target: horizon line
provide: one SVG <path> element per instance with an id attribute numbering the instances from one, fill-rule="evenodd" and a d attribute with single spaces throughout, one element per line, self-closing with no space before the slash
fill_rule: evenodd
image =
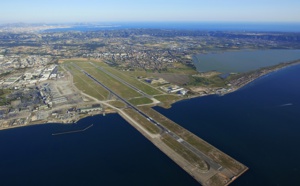
<path id="1" fill-rule="evenodd" d="M 53 22 L 32 22 L 28 21 L 12 22 L 1 22 L 0 20 L 0 25 L 11 24 L 102 24 L 107 24 L 124 23 L 122 24 L 131 23 L 199 23 L 216 23 L 234 24 L 300 24 L 300 21 L 277 21 L 279 22 L 273 21 L 77 21 Z"/>

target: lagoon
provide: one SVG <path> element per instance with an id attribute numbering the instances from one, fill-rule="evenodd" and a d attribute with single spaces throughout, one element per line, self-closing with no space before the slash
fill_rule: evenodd
<path id="1" fill-rule="evenodd" d="M 272 66 L 280 63 L 292 61 L 300 59 L 300 50 L 271 49 L 267 50 L 246 50 L 234 51 L 220 52 L 204 54 L 199 54 L 194 56 L 193 59 L 194 64 L 199 72 L 216 71 L 223 73 L 238 73 L 256 70 L 263 67 Z"/>

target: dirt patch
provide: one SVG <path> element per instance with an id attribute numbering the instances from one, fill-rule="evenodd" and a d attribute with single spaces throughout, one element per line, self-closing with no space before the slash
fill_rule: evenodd
<path id="1" fill-rule="evenodd" d="M 203 77 L 207 78 L 219 75 L 222 73 L 214 71 L 213 71 L 209 71 L 211 72 L 200 73 L 192 76 L 197 77 Z"/>
<path id="2" fill-rule="evenodd" d="M 205 93 L 210 92 L 210 89 L 206 87 L 190 87 L 191 91 L 198 93 Z"/>
<path id="3" fill-rule="evenodd" d="M 216 174 L 210 179 L 206 182 L 207 185 L 214 186 L 227 185 L 225 184 L 229 183 L 230 179 L 223 175 L 219 173 Z"/>
<path id="4" fill-rule="evenodd" d="M 15 108 L 16 107 L 17 107 L 21 104 L 21 100 L 16 100 L 11 102 L 11 106 Z"/>
<path id="5" fill-rule="evenodd" d="M 176 74 L 160 73 L 153 73 L 154 76 L 159 77 L 160 77 L 171 83 L 179 85 L 183 85 L 189 82 L 190 80 L 189 76 L 187 75 Z"/>

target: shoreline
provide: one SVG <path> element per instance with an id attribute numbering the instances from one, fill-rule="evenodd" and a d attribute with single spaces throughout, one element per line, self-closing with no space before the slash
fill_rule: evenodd
<path id="1" fill-rule="evenodd" d="M 255 81 L 265 76 L 270 74 L 293 66 L 300 65 L 300 59 L 298 60 L 297 60 L 289 62 L 281 63 L 277 65 L 269 67 L 265 67 L 254 71 L 251 71 L 242 75 L 239 79 L 235 80 L 231 80 L 230 83 L 231 83 L 234 81 L 236 81 L 242 78 L 249 78 L 246 80 L 244 80 L 236 86 L 231 88 L 233 89 L 225 93 L 221 94 L 216 93 L 216 92 L 208 94 L 200 95 L 196 95 L 177 101 L 171 104 L 173 104 L 183 100 L 190 99 L 207 96 L 216 95 L 223 96 L 237 91 Z"/>
<path id="2" fill-rule="evenodd" d="M 205 185 L 210 185 L 213 179 L 221 179 L 223 172 L 224 174 L 228 173 L 229 169 L 225 171 L 221 172 L 219 170 L 211 169 L 208 173 L 204 174 L 200 172 L 197 168 L 185 159 L 181 157 L 178 153 L 166 145 L 162 140 L 160 135 L 151 135 L 142 127 L 134 121 L 130 120 L 131 116 L 124 115 L 121 109 L 114 108 L 111 113 L 116 113 L 129 123 L 133 127 L 137 130 L 162 152 L 169 157 L 172 161 L 178 165 L 187 173 L 197 180 L 200 184 Z M 198 98 L 211 95 L 218 95 L 222 96 L 236 91 L 240 89 L 254 81 L 268 74 L 282 70 L 292 66 L 300 65 L 300 60 L 291 62 L 285 63 L 271 67 L 264 68 L 262 69 L 244 74 L 242 74 L 232 81 L 235 83 L 231 90 L 222 94 L 218 94 L 215 92 L 211 92 L 210 94 L 200 95 L 196 95 L 178 100 L 171 104 L 170 103 L 170 107 L 173 104 L 183 100 L 189 99 Z M 39 121 L 31 122 L 27 125 L 17 126 L 6 128 L 3 130 L 8 129 L 36 125 L 56 123 L 56 120 L 41 120 Z M 233 177 L 229 177 L 224 185 L 228 185 L 233 182 L 239 177 L 245 173 L 249 168 L 242 164 L 243 168 L 238 174 L 233 174 Z M 73 133 L 82 132 L 94 125 L 92 125 L 82 130 L 78 130 L 66 132 L 51 134 L 53 135 L 57 135 Z M 81 116 L 75 123 L 86 117 L 103 114 L 103 112 L 99 113 L 92 112 Z M 232 158 L 217 148 L 212 146 L 217 152 L 220 152 L 223 156 Z M 62 121 L 60 119 L 56 124 L 72 124 L 75 122 L 69 123 L 58 123 Z M 211 146 L 208 142 L 204 141 L 203 143 L 208 144 Z M 200 137 L 196 137 L 203 141 Z M 240 164 L 237 160 L 233 160 L 235 161 Z"/>
<path id="3" fill-rule="evenodd" d="M 231 88 L 233 89 L 229 91 L 221 94 L 219 94 L 215 92 L 207 94 L 197 95 L 193 95 L 189 97 L 186 97 L 169 104 L 169 107 L 165 107 L 160 105 L 154 105 L 161 107 L 165 109 L 169 109 L 172 108 L 172 105 L 181 101 L 197 98 L 214 95 L 223 96 L 234 92 L 248 85 L 254 81 L 267 75 L 284 69 L 290 67 L 298 65 L 300 65 L 300 59 L 294 61 L 282 63 L 274 66 L 268 67 L 263 68 L 258 70 L 252 71 L 242 75 L 240 78 L 230 81 L 235 81 L 236 85 Z M 53 120 L 49 121 L 50 120 L 41 120 L 32 122 L 31 120 L 27 125 L 11 126 L 13 127 L 0 128 L 0 130 L 5 130 L 17 128 L 21 127 L 25 127 L 37 125 L 48 124 L 71 124 L 76 123 L 82 119 L 88 117 L 95 115 L 98 115 L 94 113 L 88 113 L 90 114 L 86 114 L 74 122 L 69 122 L 63 123 L 62 120 L 56 120 L 58 121 Z M 111 110 L 108 114 L 113 113 L 111 114 L 116 114 L 119 112 L 115 110 Z M 104 113 L 99 113 L 99 115 L 102 114 Z"/>
<path id="4" fill-rule="evenodd" d="M 232 87 L 232 90 L 229 91 L 225 93 L 219 94 L 215 92 L 206 94 L 198 95 L 200 94 L 193 95 L 189 97 L 183 98 L 170 104 L 169 103 L 169 107 L 166 107 L 158 105 L 156 105 L 165 109 L 171 109 L 173 104 L 177 103 L 181 101 L 208 96 L 216 95 L 217 96 L 224 96 L 228 94 L 233 93 L 237 91 L 255 81 L 265 76 L 278 71 L 283 70 L 286 68 L 292 67 L 293 66 L 300 65 L 300 59 L 294 61 L 283 63 L 271 67 L 267 67 L 250 72 L 249 71 L 247 75 L 240 77 L 243 78 L 244 78 L 253 74 L 258 73 L 257 76 L 249 78 L 247 81 L 244 81 L 236 87 Z"/>

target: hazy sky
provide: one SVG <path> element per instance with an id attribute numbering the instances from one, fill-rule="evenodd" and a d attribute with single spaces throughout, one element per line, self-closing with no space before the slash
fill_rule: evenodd
<path id="1" fill-rule="evenodd" d="M 123 21 L 219 21 L 242 22 L 300 22 L 300 0 L 1 0 L 1 10 L 0 23 L 19 22 L 100 22 Z"/>

